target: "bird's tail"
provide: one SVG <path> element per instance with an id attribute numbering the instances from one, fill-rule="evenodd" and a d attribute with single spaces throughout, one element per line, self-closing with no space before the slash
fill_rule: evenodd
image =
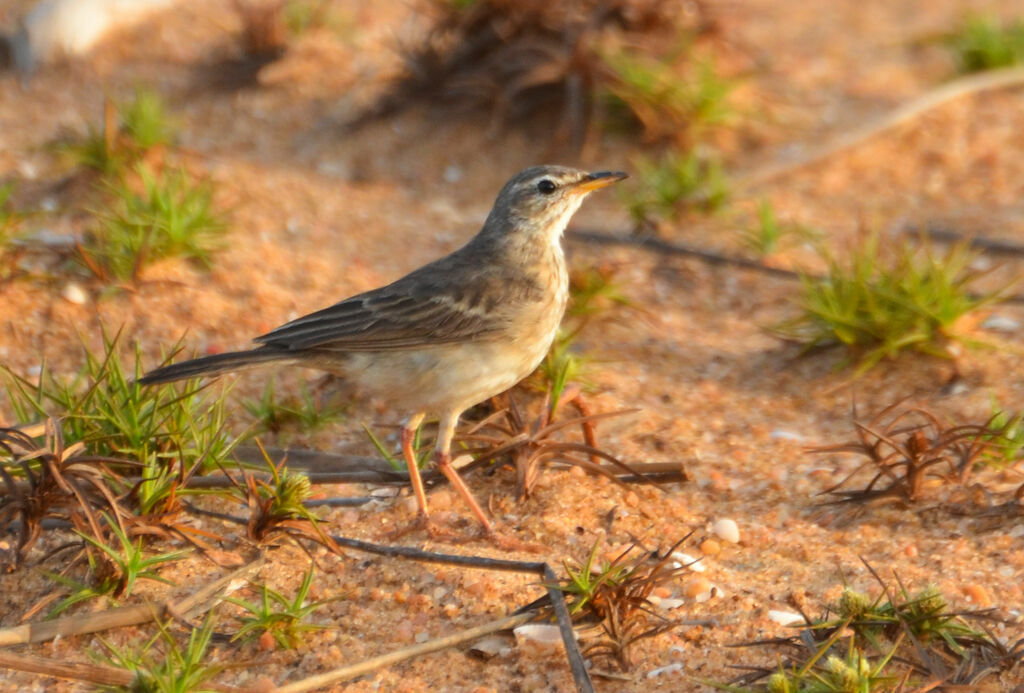
<path id="1" fill-rule="evenodd" d="M 252 350 L 225 353 L 206 356 L 160 367 L 147 373 L 137 381 L 144 385 L 163 383 L 205 375 L 217 375 L 233 371 L 248 369 L 276 361 L 290 361 L 294 358 L 286 352 L 260 348 Z"/>

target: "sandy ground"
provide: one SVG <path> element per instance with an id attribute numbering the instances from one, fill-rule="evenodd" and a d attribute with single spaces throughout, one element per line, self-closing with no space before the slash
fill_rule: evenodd
<path id="1" fill-rule="evenodd" d="M 735 519 L 741 540 L 704 559 L 716 596 L 702 603 L 686 597 L 693 577 L 670 587 L 685 603 L 671 615 L 715 625 L 685 627 L 640 644 L 632 681 L 597 681 L 601 691 L 702 690 L 696 679 L 727 680 L 729 665 L 772 664 L 770 651 L 725 649 L 728 644 L 787 633 L 767 612 L 800 606 L 813 615 L 837 597 L 844 583 L 872 592 L 875 583 L 860 559 L 916 588 L 933 582 L 961 608 L 974 608 L 980 588 L 1001 612 L 1018 620 L 1024 608 L 1024 528 L 1018 523 L 982 532 L 971 519 L 894 505 L 869 509 L 853 519 L 819 506 L 817 494 L 842 479 L 852 464 L 850 457 L 808 455 L 805 446 L 840 442 L 852 436 L 851 403 L 870 413 L 904 397 L 958 421 L 984 421 L 993 397 L 1011 411 L 1024 407 L 1024 372 L 1013 350 L 972 350 L 960 358 L 958 387 L 947 388 L 953 364 L 913 357 L 884 364 L 856 382 L 834 367 L 841 355 L 831 351 L 804 358 L 760 329 L 791 314 L 796 285 L 758 274 L 640 250 L 569 243 L 573 267 L 609 266 L 637 310 L 612 311 L 582 334 L 579 347 L 591 358 L 589 403 L 597 412 L 638 406 L 643 413 L 599 427 L 602 445 L 627 461 L 679 461 L 693 481 L 661 489 L 627 488 L 569 471 L 546 471 L 530 500 L 515 502 L 512 472 L 470 476 L 469 484 L 492 508 L 504 532 L 547 547 L 543 560 L 580 559 L 600 535 L 612 549 L 632 540 L 661 549 L 695 529 L 687 550 L 694 554 L 717 518 Z M 581 160 L 530 133 L 489 134 L 485 128 L 418 109 L 344 137 L 336 124 L 372 100 L 397 65 L 393 41 L 419 23 L 405 2 L 337 3 L 352 29 L 342 35 L 307 33 L 262 77 L 263 87 L 228 94 L 203 88 L 210 64 L 232 52 L 238 24 L 228 3 L 214 0 L 160 15 L 76 63 L 44 71 L 23 88 L 12 75 L 0 76 L 0 181 L 17 180 L 23 205 L 56 200 L 56 210 L 29 223 L 59 233 L 79 233 L 83 223 L 54 189 L 65 169 L 47 143 L 99 121 L 105 94 L 125 98 L 138 83 L 160 89 L 178 120 L 189 163 L 220 184 L 220 203 L 231 210 L 231 246 L 207 273 L 174 259 L 149 268 L 134 291 L 110 292 L 77 274 L 0 285 L 0 362 L 25 375 L 44 361 L 57 372 L 71 372 L 81 363 L 80 341 L 97 349 L 102 326 L 119 327 L 154 361 L 182 335 L 196 352 L 232 348 L 290 318 L 390 280 L 457 247 L 477 230 L 500 184 L 519 168 L 544 161 L 628 170 L 639 149 L 620 139 L 599 140 Z M 837 248 L 865 225 L 893 235 L 911 223 L 934 223 L 1024 243 L 1024 91 L 1010 90 L 955 101 L 818 165 L 784 176 L 737 200 L 729 212 L 665 228 L 669 238 L 733 252 L 759 198 L 771 200 L 779 214 L 823 230 Z M 837 0 L 828 4 L 735 0 L 723 16 L 735 55 L 759 66 L 743 89 L 754 105 L 747 140 L 730 147 L 729 168 L 738 172 L 803 151 L 931 89 L 953 72 L 948 54 L 929 40 L 973 9 L 1010 13 L 1015 2 L 879 2 Z M 218 643 L 213 657 L 245 661 L 220 680 L 244 686 L 266 676 L 279 684 L 500 616 L 540 595 L 534 577 L 422 565 L 354 553 L 322 557 L 313 597 L 343 597 L 317 612 L 324 625 L 297 651 L 270 653 Z M 572 680 L 562 657 L 515 648 L 485 663 L 457 649 L 399 664 L 336 690 L 571 691 Z M 413 518 L 414 507 L 405 500 L 323 514 L 333 532 L 371 540 Z M 340 452 L 371 453 L 359 423 L 398 421 L 384 403 L 361 403 L 341 423 L 315 436 L 315 446 Z M 51 589 L 34 571 L 0 577 L 0 626 L 14 625 L 29 602 Z M 624 233 L 629 219 L 613 195 L 592 197 L 573 225 Z M 294 590 L 307 563 L 299 550 L 275 549 L 261 578 L 282 590 Z M 3 690 L 78 690 L 70 683 L 5 672 L 0 678 Z M 96 641 L 80 636 L 37 647 L 35 654 L 81 660 Z M 451 546 L 411 533 L 404 542 L 441 551 L 515 556 L 482 543 Z M 198 558 L 165 573 L 180 584 L 197 584 L 218 572 Z M 458 524 L 469 515 L 446 488 L 431 496 L 444 521 Z M 266 375 L 241 376 L 233 391 L 237 401 L 261 393 Z M 89 299 L 82 306 L 61 298 L 69 281 L 84 287 Z M 994 314 L 1024 324 L 1021 306 L 998 306 Z M 1019 670 L 990 690 L 1012 690 L 1024 681 Z M 1019 344 L 1018 328 L 987 336 Z M 1002 637 L 1021 638 L 1020 624 L 997 628 Z M 989 480 L 1004 487 L 1021 477 L 1011 471 Z M 679 662 L 680 670 L 651 679 L 649 672 Z M 149 583 L 142 596 L 164 596 L 167 588 Z M 305 373 L 282 376 L 281 387 L 293 386 Z M 123 644 L 141 631 L 111 636 Z M 0 394 L 0 416 L 10 414 Z"/>

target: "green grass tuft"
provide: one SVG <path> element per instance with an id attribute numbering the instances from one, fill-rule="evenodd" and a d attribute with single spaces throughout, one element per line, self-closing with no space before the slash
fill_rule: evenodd
<path id="1" fill-rule="evenodd" d="M 684 155 L 672 151 L 657 161 L 642 159 L 636 162 L 636 184 L 622 188 L 620 194 L 631 216 L 637 224 L 647 224 L 655 218 L 673 219 L 685 211 L 696 210 L 711 212 L 718 210 L 725 204 L 729 196 L 728 185 L 723 168 L 716 158 L 702 156 L 693 150 Z"/>
<path id="2" fill-rule="evenodd" d="M 236 598 L 228 598 L 227 601 L 240 607 L 250 615 L 239 617 L 241 627 L 231 640 L 246 642 L 259 638 L 263 633 L 269 633 L 281 649 L 293 649 L 301 645 L 304 633 L 326 627 L 306 622 L 308 617 L 320 607 L 332 600 L 325 600 L 307 603 L 308 594 L 312 584 L 314 572 L 312 566 L 305 574 L 302 582 L 294 597 L 290 600 L 282 594 L 266 585 L 262 585 L 260 602 L 251 602 Z"/>
<path id="3" fill-rule="evenodd" d="M 123 177 L 105 184 L 105 191 L 110 201 L 108 208 L 100 212 L 95 226 L 88 234 L 81 248 L 81 259 L 88 268 L 105 279 L 127 280 L 136 279 L 142 267 L 159 259 L 175 256 L 190 258 L 209 268 L 211 264 L 211 254 L 223 247 L 227 225 L 213 204 L 214 187 L 207 181 L 194 182 L 182 169 L 171 169 L 155 173 L 140 164 L 136 170 L 141 191 L 137 190 L 133 181 Z"/>
<path id="4" fill-rule="evenodd" d="M 1004 25 L 997 18 L 982 16 L 973 16 L 966 19 L 962 26 L 946 39 L 946 44 L 953 53 L 961 72 L 969 73 L 1008 67 L 1024 63 L 1024 21 L 1017 19 Z"/>
<path id="5" fill-rule="evenodd" d="M 68 445 L 80 442 L 97 454 L 118 457 L 139 463 L 146 477 L 155 481 L 161 472 L 177 468 L 214 469 L 225 463 L 240 439 L 230 436 L 227 431 L 226 393 L 204 392 L 196 379 L 180 384 L 141 386 L 136 381 L 144 372 L 142 355 L 138 345 L 127 364 L 121 362 L 119 335 L 112 338 L 105 337 L 103 352 L 98 354 L 84 348 L 85 364 L 73 377 L 58 377 L 44 368 L 34 384 L 4 369 L 9 401 L 20 423 L 29 423 L 51 416 L 61 420 L 64 437 Z M 140 491 L 144 497 L 149 489 L 144 483 Z"/>
<path id="6" fill-rule="evenodd" d="M 771 328 L 775 334 L 802 344 L 805 351 L 827 345 L 845 345 L 858 365 L 859 375 L 883 360 L 908 351 L 915 351 L 948 358 L 947 342 L 956 339 L 965 341 L 955 328 L 959 319 L 983 306 L 1000 300 L 1001 291 L 975 295 L 971 293 L 970 286 L 983 273 L 970 268 L 976 255 L 964 245 L 951 246 L 944 254 L 938 256 L 928 244 L 918 247 L 908 242 L 891 252 L 882 252 L 877 234 L 871 234 L 852 250 L 846 262 L 826 254 L 827 272 L 823 279 L 805 278 L 799 303 L 801 315 Z"/>

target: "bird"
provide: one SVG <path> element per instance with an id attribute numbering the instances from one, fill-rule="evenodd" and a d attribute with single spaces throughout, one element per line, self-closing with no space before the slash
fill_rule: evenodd
<path id="1" fill-rule="evenodd" d="M 459 417 L 467 409 L 509 389 L 536 369 L 547 353 L 561 323 L 569 296 L 568 270 L 561 240 L 567 225 L 588 194 L 628 177 L 621 171 L 588 172 L 562 166 L 546 165 L 529 167 L 513 176 L 501 189 L 481 229 L 465 245 L 387 285 L 351 297 L 283 325 L 253 340 L 258 346 L 248 350 L 209 355 L 156 368 L 139 379 L 140 384 L 149 385 L 270 365 L 293 365 L 322 370 L 342 378 L 407 414 L 401 430 L 401 447 L 418 507 L 417 525 L 435 531 L 413 449 L 414 434 L 427 416 L 438 417 L 438 432 L 433 452 L 436 464 L 489 535 L 495 536 L 494 526 L 451 463 L 450 448 Z"/>

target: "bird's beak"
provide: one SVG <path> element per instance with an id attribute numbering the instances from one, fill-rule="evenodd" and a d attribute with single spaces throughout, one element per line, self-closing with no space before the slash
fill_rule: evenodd
<path id="1" fill-rule="evenodd" d="M 601 171 L 588 174 L 572 187 L 569 192 L 572 194 L 584 194 L 610 185 L 627 177 L 626 172 L 616 171 Z"/>

